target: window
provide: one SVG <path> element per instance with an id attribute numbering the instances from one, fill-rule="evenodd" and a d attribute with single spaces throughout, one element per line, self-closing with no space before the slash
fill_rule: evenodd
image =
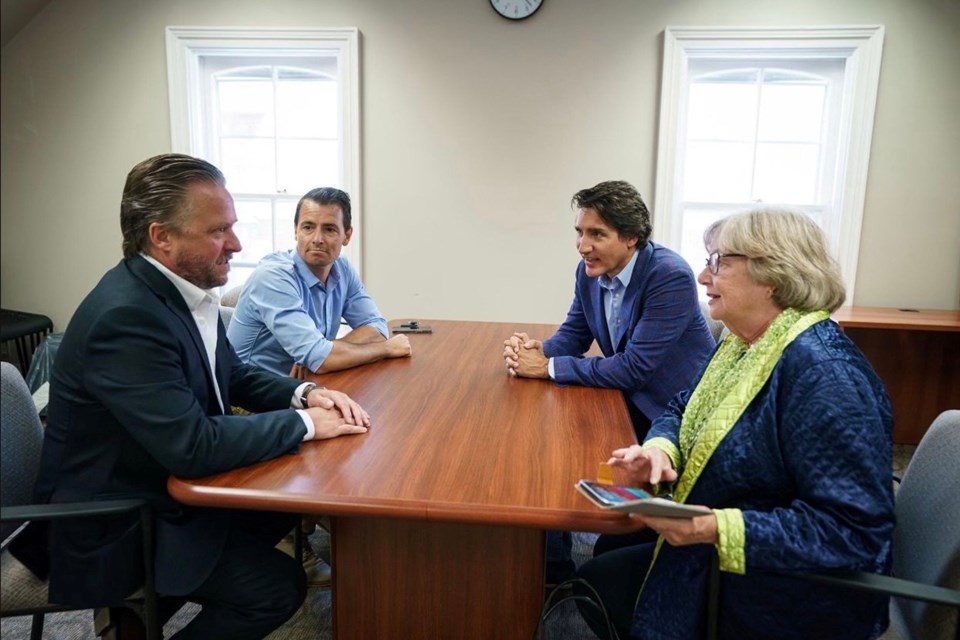
<path id="1" fill-rule="evenodd" d="M 654 234 L 661 242 L 677 249 L 698 273 L 703 265 L 702 233 L 715 220 L 758 203 L 785 204 L 804 211 L 825 230 L 833 252 L 840 262 L 848 292 L 848 300 L 852 301 L 883 32 L 882 27 L 791 29 L 666 29 Z"/>
<path id="2" fill-rule="evenodd" d="M 271 252 L 295 247 L 293 220 L 296 203 L 303 194 L 314 187 L 335 186 L 350 193 L 353 206 L 353 228 L 359 227 L 359 117 L 356 30 L 268 30 L 171 28 L 167 30 L 173 149 L 210 160 L 224 172 L 237 209 L 236 231 L 244 250 L 233 258 L 228 288 L 243 284 L 261 258 Z M 345 247 L 343 252 L 359 271 L 361 266 L 359 241 Z"/>

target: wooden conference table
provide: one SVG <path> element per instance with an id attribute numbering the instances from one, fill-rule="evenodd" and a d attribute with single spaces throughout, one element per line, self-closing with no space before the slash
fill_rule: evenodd
<path id="1" fill-rule="evenodd" d="M 546 338 L 557 328 L 553 325 L 520 325 L 480 322 L 420 321 L 433 327 L 433 334 L 410 334 L 413 357 L 389 360 L 317 378 L 325 386 L 348 393 L 372 414 L 373 426 L 367 434 L 304 444 L 299 453 L 210 477 L 188 480 L 171 478 L 167 487 L 176 500 L 195 505 L 324 514 L 332 515 L 334 636 L 338 638 L 531 638 L 544 595 L 544 529 L 563 529 L 615 533 L 634 529 L 625 516 L 601 512 L 573 489 L 578 478 L 595 478 L 598 465 L 613 449 L 636 441 L 620 391 L 558 386 L 551 381 L 514 379 L 507 375 L 502 358 L 502 341 L 515 330 Z"/>

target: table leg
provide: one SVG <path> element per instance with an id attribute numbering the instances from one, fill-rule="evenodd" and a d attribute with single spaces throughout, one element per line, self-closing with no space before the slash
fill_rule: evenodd
<path id="1" fill-rule="evenodd" d="M 333 519 L 333 590 L 334 636 L 338 639 L 429 638 L 530 639 L 535 629 L 544 594 L 544 534 L 540 530 L 498 526 L 397 519 L 341 517 Z"/>

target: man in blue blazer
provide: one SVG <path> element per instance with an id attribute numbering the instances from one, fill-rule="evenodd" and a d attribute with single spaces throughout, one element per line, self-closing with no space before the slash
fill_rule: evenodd
<path id="1" fill-rule="evenodd" d="M 63 338 L 53 370 L 48 418 L 37 485 L 38 499 L 59 502 L 142 496 L 152 503 L 156 519 L 156 589 L 168 602 L 199 601 L 203 609 L 175 638 L 261 638 L 288 619 L 299 607 L 305 595 L 305 578 L 300 564 L 273 547 L 296 523 L 295 515 L 198 508 L 178 504 L 165 491 L 168 476 L 198 477 L 296 452 L 302 441 L 365 432 L 370 418 L 348 396 L 243 365 L 226 339 L 216 288 L 226 283 L 231 256 L 242 249 L 233 229 L 237 217 L 221 171 L 202 160 L 168 153 L 137 164 L 127 178 L 121 208 L 124 259 L 103 278 L 77 309 Z M 50 531 L 50 601 L 84 606 L 127 596 L 142 584 L 139 529 L 136 520 L 117 517 L 95 521 L 57 523 Z M 255 415 L 231 416 L 231 404 L 255 411 Z"/>
<path id="2" fill-rule="evenodd" d="M 504 358 L 509 374 L 520 377 L 552 379 L 559 383 L 622 389 L 638 441 L 642 442 L 651 422 L 662 414 L 672 396 L 689 386 L 716 346 L 698 305 L 695 275 L 682 257 L 665 247 L 650 241 L 651 225 L 648 211 L 637 189 L 623 181 L 608 181 L 576 193 L 571 201 L 578 210 L 576 219 L 577 249 L 583 259 L 577 267 L 574 298 L 565 321 L 552 337 L 542 342 L 523 333 L 516 333 L 504 342 Z M 575 567 L 571 558 L 572 538 L 568 532 L 550 532 L 547 538 L 547 584 L 556 584 L 572 574 Z M 600 346 L 603 357 L 583 357 L 594 341 Z"/>
<path id="3" fill-rule="evenodd" d="M 577 267 L 574 299 L 564 322 L 551 339 L 541 342 L 519 332 L 504 342 L 504 357 L 509 373 L 520 377 L 549 378 L 561 383 L 623 390 L 639 442 L 676 393 L 687 388 L 717 346 L 699 308 L 694 274 L 682 257 L 665 247 L 649 240 L 651 229 L 649 213 L 638 191 L 624 181 L 607 181 L 575 194 L 572 202 L 578 209 L 575 226 L 578 250 L 583 259 Z M 599 345 L 603 357 L 583 357 L 594 341 Z"/>

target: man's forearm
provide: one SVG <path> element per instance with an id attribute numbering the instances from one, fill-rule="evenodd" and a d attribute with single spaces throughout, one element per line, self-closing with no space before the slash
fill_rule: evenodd
<path id="1" fill-rule="evenodd" d="M 387 339 L 372 325 L 364 325 L 354 329 L 339 339 L 339 341 L 346 342 L 353 344 L 365 344 L 379 342 L 383 342 Z"/>
<path id="2" fill-rule="evenodd" d="M 316 372 L 319 374 L 342 370 L 379 361 L 387 357 L 388 351 L 385 341 L 356 344 L 342 340 L 334 340 L 333 349 Z"/>

